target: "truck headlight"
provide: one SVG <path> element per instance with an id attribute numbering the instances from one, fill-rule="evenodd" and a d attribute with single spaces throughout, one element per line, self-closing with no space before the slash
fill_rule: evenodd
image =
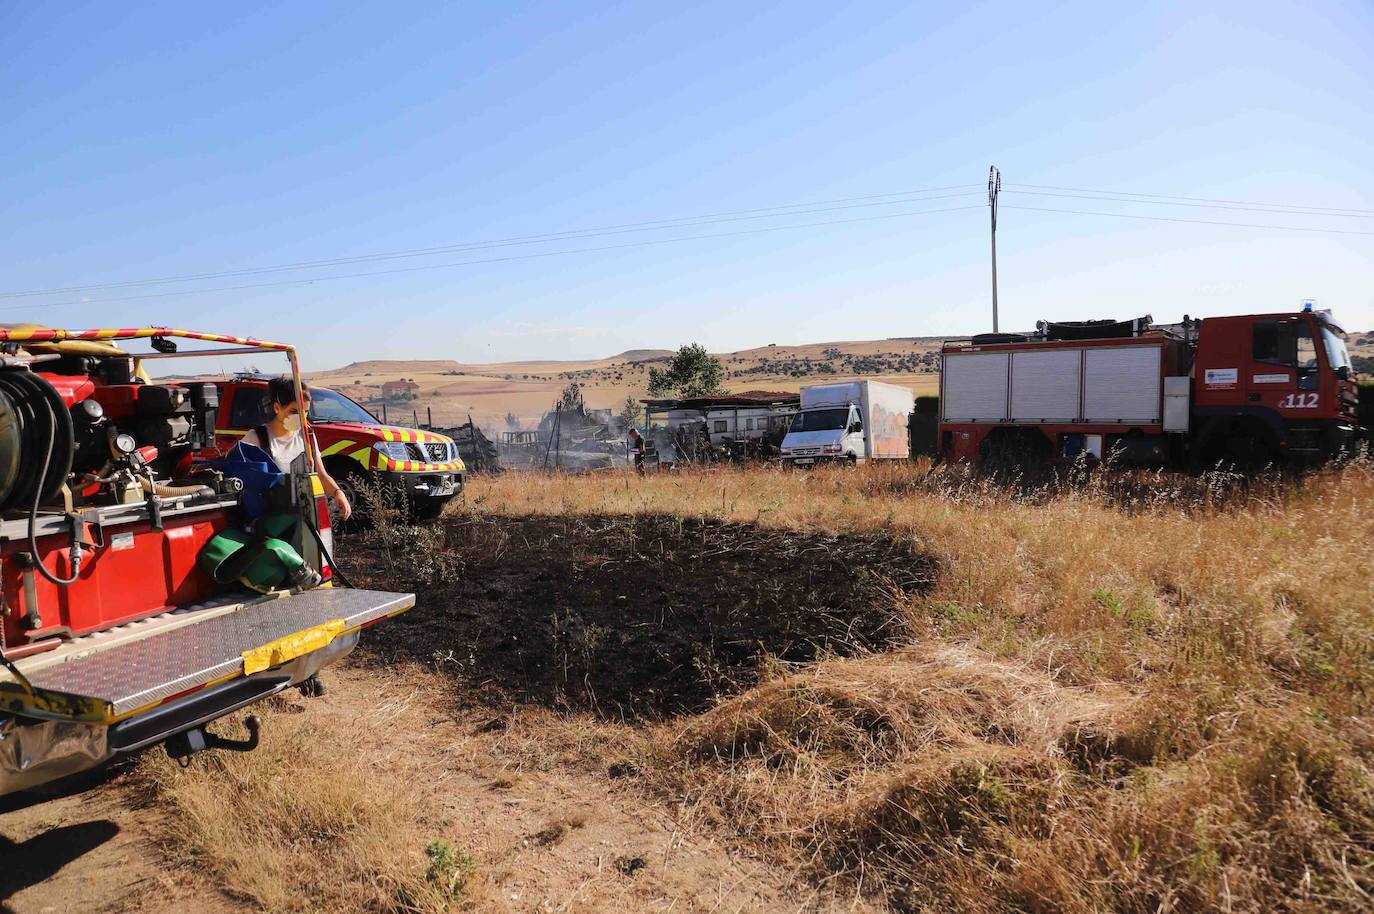
<path id="1" fill-rule="evenodd" d="M 404 461 L 409 459 L 404 442 L 382 441 L 374 442 L 373 448 L 380 453 L 394 461 Z"/>
<path id="2" fill-rule="evenodd" d="M 825 445 L 823 448 L 823 452 L 829 454 L 839 454 L 841 449 L 839 445 Z"/>

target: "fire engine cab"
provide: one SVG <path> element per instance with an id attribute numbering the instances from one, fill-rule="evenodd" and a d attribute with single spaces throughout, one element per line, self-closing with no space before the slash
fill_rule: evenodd
<path id="1" fill-rule="evenodd" d="M 945 344 L 942 349 L 939 448 L 945 459 L 1024 465 L 1081 459 L 1111 459 L 1127 465 L 1211 467 L 1219 464 L 1251 468 L 1277 463 L 1317 462 L 1353 452 L 1358 434 L 1358 398 L 1342 329 L 1328 311 L 1310 311 L 1192 319 L 1173 325 L 1155 325 L 1149 316 L 1129 321 L 1039 322 L 1033 334 L 987 334 Z"/>

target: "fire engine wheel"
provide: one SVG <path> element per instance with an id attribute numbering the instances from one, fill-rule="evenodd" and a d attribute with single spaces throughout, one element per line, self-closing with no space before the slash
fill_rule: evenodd
<path id="1" fill-rule="evenodd" d="M 1215 425 L 1204 438 L 1200 452 L 1200 464 L 1195 469 L 1202 471 L 1217 469 L 1245 474 L 1253 474 L 1271 467 L 1276 463 L 1278 454 L 1269 430 L 1258 422 L 1236 421 L 1228 423 Z"/>
<path id="2" fill-rule="evenodd" d="M 980 445 L 980 461 L 984 469 L 995 474 L 1023 473 L 1042 468 L 1047 464 L 1051 456 L 1051 448 L 1048 439 L 1039 430 L 1026 428 L 999 428 L 990 432 Z"/>
<path id="3" fill-rule="evenodd" d="M 1241 433 L 1227 437 L 1222 445 L 1220 463 L 1229 469 L 1245 473 L 1259 472 L 1273 465 L 1275 458 L 1274 452 L 1264 436 Z"/>

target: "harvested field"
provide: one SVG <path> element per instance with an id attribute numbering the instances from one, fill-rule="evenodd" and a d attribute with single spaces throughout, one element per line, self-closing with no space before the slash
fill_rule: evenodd
<path id="1" fill-rule="evenodd" d="M 882 649 L 907 636 L 894 606 L 933 585 L 934 562 L 905 542 L 879 535 L 810 533 L 716 520 L 657 514 L 529 517 L 471 514 L 454 517 L 439 531 L 447 570 L 424 583 L 419 609 L 393 621 L 374 650 L 385 659 L 443 660 L 472 684 L 483 684 L 521 699 L 595 709 L 614 718 L 702 710 L 713 698 L 753 684 L 764 662 L 797 663 Z M 371 579 L 387 575 L 387 551 L 381 550 L 367 574 Z"/>

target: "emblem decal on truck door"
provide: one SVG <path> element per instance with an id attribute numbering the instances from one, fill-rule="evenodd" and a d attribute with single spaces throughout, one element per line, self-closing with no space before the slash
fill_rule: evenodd
<path id="1" fill-rule="evenodd" d="M 1205 369 L 1204 381 L 1207 388 L 1234 388 L 1238 381 L 1238 369 L 1234 368 Z"/>

